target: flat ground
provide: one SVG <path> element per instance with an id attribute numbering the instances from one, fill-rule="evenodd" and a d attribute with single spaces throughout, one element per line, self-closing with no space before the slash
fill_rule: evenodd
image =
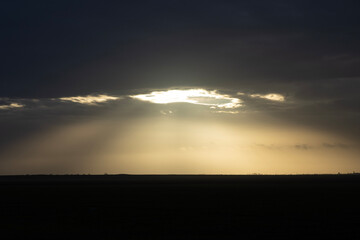
<path id="1" fill-rule="evenodd" d="M 82 238 L 107 239 L 257 239 L 317 239 L 321 238 L 346 239 L 360 239 L 360 175 L 258 176 L 146 176 L 118 175 L 96 176 L 0 176 L 0 212 L 3 222 L 0 226 L 1 239 L 78 239 Z"/>

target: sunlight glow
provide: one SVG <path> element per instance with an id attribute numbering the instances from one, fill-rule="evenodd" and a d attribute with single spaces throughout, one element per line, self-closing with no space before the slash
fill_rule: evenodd
<path id="1" fill-rule="evenodd" d="M 68 101 L 76 103 L 91 105 L 96 105 L 96 103 L 106 102 L 112 100 L 117 100 L 120 98 L 118 97 L 111 96 L 105 95 L 98 95 L 96 96 L 90 95 L 86 96 L 80 96 L 70 97 L 66 97 L 58 98 L 63 101 Z"/>
<path id="2" fill-rule="evenodd" d="M 218 108 L 233 109 L 242 106 L 242 102 L 240 99 L 231 97 L 228 95 L 219 94 L 216 90 L 210 91 L 203 89 L 190 89 L 186 90 L 176 90 L 158 91 L 154 91 L 148 94 L 133 95 L 129 97 L 140 100 L 159 104 L 178 103 L 189 103 L 193 104 L 209 106 L 213 108 Z"/>

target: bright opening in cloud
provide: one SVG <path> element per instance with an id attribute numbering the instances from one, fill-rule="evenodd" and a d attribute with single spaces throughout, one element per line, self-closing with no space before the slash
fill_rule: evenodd
<path id="1" fill-rule="evenodd" d="M 0 110 L 3 110 L 15 108 L 20 108 L 24 107 L 24 105 L 16 103 L 10 103 L 12 104 L 4 105 L 0 105 Z"/>
<path id="2" fill-rule="evenodd" d="M 274 93 L 270 93 L 272 94 L 261 95 L 263 94 L 251 94 L 250 96 L 254 98 L 260 98 L 269 100 L 273 101 L 277 101 L 281 102 L 285 101 L 285 97 L 283 95 Z"/>
<path id="3" fill-rule="evenodd" d="M 76 103 L 91 105 L 95 105 L 96 103 L 100 103 L 109 101 L 113 100 L 117 100 L 120 98 L 118 97 L 111 96 L 105 95 L 97 95 L 95 96 L 91 95 L 87 95 L 89 96 L 80 96 L 70 97 L 66 97 L 58 98 L 63 101 L 68 101 Z"/>
<path id="4" fill-rule="evenodd" d="M 209 106 L 213 108 L 220 108 L 231 109 L 240 107 L 242 102 L 240 99 L 231 97 L 229 95 L 225 95 L 217 93 L 217 91 L 210 91 L 203 89 L 189 89 L 185 90 L 174 90 L 158 91 L 154 91 L 148 94 L 133 95 L 129 97 L 140 100 L 159 104 L 178 103 L 189 103 L 193 104 Z"/>

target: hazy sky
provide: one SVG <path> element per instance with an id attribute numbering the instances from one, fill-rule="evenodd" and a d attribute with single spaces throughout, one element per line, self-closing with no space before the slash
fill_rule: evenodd
<path id="1" fill-rule="evenodd" d="M 206 173 L 210 174 L 285 173 L 331 173 L 360 171 L 360 2 L 356 0 L 332 1 L 283 0 L 213 1 L 65 1 L 11 1 L 2 1 L 0 9 L 1 30 L 0 51 L 0 174 L 63 173 Z"/>

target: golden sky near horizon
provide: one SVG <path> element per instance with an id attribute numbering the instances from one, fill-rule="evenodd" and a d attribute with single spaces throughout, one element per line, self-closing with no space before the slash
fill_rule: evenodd
<path id="1" fill-rule="evenodd" d="M 360 170 L 358 159 L 360 153 L 356 141 L 333 133 L 284 121 L 259 111 L 244 110 L 247 101 L 240 99 L 246 94 L 237 92 L 233 95 L 221 94 L 216 90 L 194 89 L 170 89 L 126 96 L 109 96 L 105 95 L 61 98 L 57 101 L 61 103 L 78 104 L 82 107 L 101 108 L 108 103 L 116 101 L 120 103 L 126 98 L 127 103 L 113 106 L 100 114 L 81 118 L 69 123 L 60 124 L 34 134 L 15 142 L 0 153 L 2 160 L 0 174 L 36 174 L 43 173 L 64 174 L 68 173 L 95 174 L 109 173 L 114 174 L 239 174 L 278 174 L 347 173 Z M 249 93 L 248 98 L 253 98 L 279 105 L 287 104 L 286 98 L 280 94 L 271 93 L 263 95 Z"/>
<path id="2" fill-rule="evenodd" d="M 248 174 L 345 173 L 360 172 L 360 67 L 359 34 L 360 24 L 358 1 L 312 1 L 310 5 L 300 1 L 158 1 L 156 5 L 151 1 L 89 1 L 77 3 L 66 1 L 7 1 L 1 6 L 2 27 L 0 77 L 0 174 L 97 173 L 136 173 L 149 174 L 160 173 Z"/>

